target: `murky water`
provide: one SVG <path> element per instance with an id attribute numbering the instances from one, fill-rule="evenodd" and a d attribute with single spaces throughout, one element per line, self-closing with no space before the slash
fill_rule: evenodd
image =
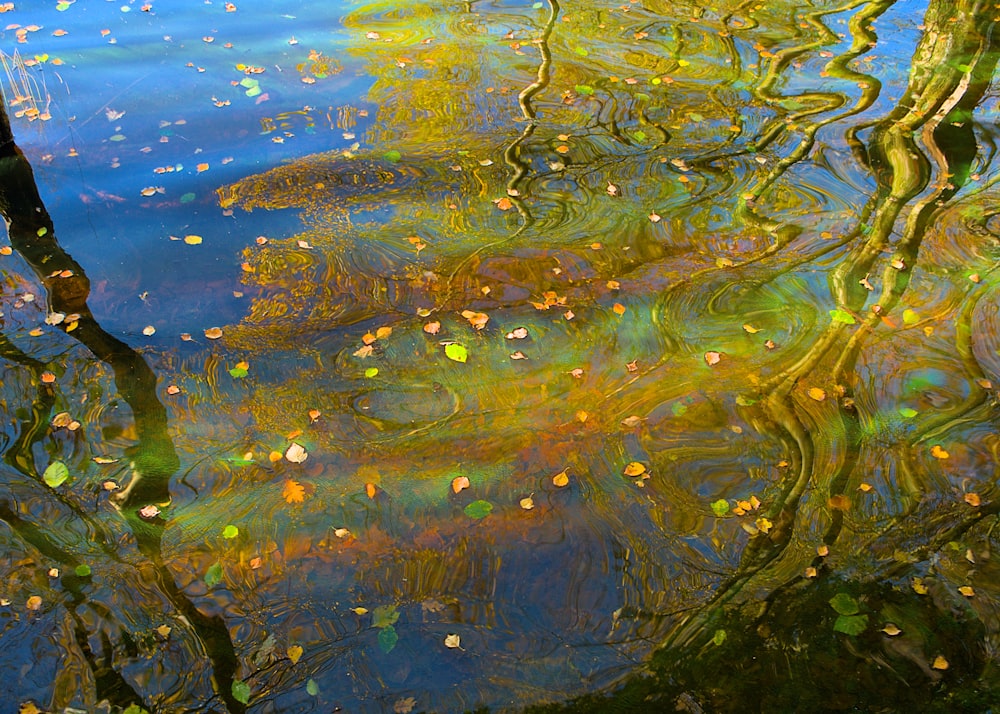
<path id="1" fill-rule="evenodd" d="M 374 712 L 510 710 L 616 691 L 618 710 L 754 711 L 873 710 L 920 706 L 985 712 L 994 693 L 1000 583 L 995 570 L 998 351 L 994 7 L 976 2 L 564 3 L 148 2 L 79 1 L 4 9 L 5 96 L 19 152 L 2 157 L 0 199 L 9 227 L 2 269 L 0 688 L 11 710 Z"/>

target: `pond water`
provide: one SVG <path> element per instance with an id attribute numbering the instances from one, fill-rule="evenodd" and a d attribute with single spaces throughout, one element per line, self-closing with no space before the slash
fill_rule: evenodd
<path id="1" fill-rule="evenodd" d="M 72 0 L 0 4 L 6 104 L 18 149 L 0 151 L 0 204 L 9 230 L 1 242 L 0 687 L 3 711 L 300 712 L 519 711 L 536 705 L 578 711 L 894 711 L 901 707 L 984 712 L 996 701 L 1000 598 L 997 546 L 1000 363 L 994 5 L 969 0 L 806 2 L 447 2 Z"/>

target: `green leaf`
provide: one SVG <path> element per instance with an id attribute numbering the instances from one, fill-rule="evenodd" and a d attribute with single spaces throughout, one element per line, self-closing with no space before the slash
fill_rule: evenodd
<path id="1" fill-rule="evenodd" d="M 228 539 L 233 539 L 237 537 L 239 533 L 239 529 L 234 525 L 230 525 L 225 526 L 222 532 L 223 538 Z"/>
<path id="2" fill-rule="evenodd" d="M 248 375 L 248 371 L 246 368 L 239 366 L 232 368 L 228 370 L 231 376 L 238 379 L 246 377 Z"/>
<path id="3" fill-rule="evenodd" d="M 717 517 L 721 517 L 727 514 L 730 510 L 730 505 L 726 499 L 719 499 L 711 504 L 711 508 Z"/>
<path id="4" fill-rule="evenodd" d="M 840 615 L 835 622 L 833 628 L 835 632 L 839 632 L 851 636 L 856 636 L 864 632 L 868 624 L 868 615 Z"/>
<path id="5" fill-rule="evenodd" d="M 579 85 L 575 85 L 575 89 L 578 94 L 589 95 L 594 95 L 594 88 L 588 85 Z"/>
<path id="6" fill-rule="evenodd" d="M 204 581 L 209 588 L 213 587 L 221 582 L 223 571 L 221 563 L 217 562 L 208 568 L 204 577 Z"/>
<path id="7" fill-rule="evenodd" d="M 445 353 L 448 358 L 461 363 L 465 363 L 468 358 L 468 353 L 465 347 L 456 343 L 450 343 L 445 346 Z"/>
<path id="8" fill-rule="evenodd" d="M 251 690 L 248 684 L 240 680 L 233 680 L 231 687 L 231 692 L 234 699 L 242 704 L 246 704 L 249 702 Z"/>
<path id="9" fill-rule="evenodd" d="M 918 313 L 911 309 L 905 309 L 902 314 L 904 325 L 911 326 L 919 322 L 920 320 Z"/>
<path id="10" fill-rule="evenodd" d="M 196 197 L 195 193 L 189 192 L 182 195 L 179 200 L 181 204 L 192 202 Z"/>
<path id="11" fill-rule="evenodd" d="M 846 616 L 858 614 L 859 608 L 857 601 L 849 594 L 841 592 L 836 594 L 829 602 L 831 606 L 838 614 Z"/>
<path id="12" fill-rule="evenodd" d="M 387 161 L 394 163 L 400 161 L 401 157 L 401 153 L 397 150 L 390 150 L 383 153 L 383 158 Z"/>
<path id="13" fill-rule="evenodd" d="M 580 56 L 585 57 L 589 55 L 589 51 L 586 49 L 582 47 L 578 47 L 574 49 L 575 53 Z"/>
<path id="14" fill-rule="evenodd" d="M 380 630 L 377 638 L 380 649 L 387 654 L 393 650 L 398 641 L 398 635 L 391 625 Z"/>
<path id="15" fill-rule="evenodd" d="M 704 121 L 704 117 L 701 113 L 693 112 L 688 115 L 689 119 L 693 122 L 699 123 Z"/>
<path id="16" fill-rule="evenodd" d="M 45 483 L 52 488 L 56 488 L 65 482 L 69 476 L 69 471 L 66 465 L 59 461 L 53 461 L 45 470 L 42 477 Z"/>
<path id="17" fill-rule="evenodd" d="M 74 571 L 75 575 L 82 578 L 89 577 L 92 573 L 91 567 L 86 564 L 80 564 L 75 567 Z"/>
<path id="18" fill-rule="evenodd" d="M 396 605 L 383 605 L 375 608 L 372 612 L 373 626 L 377 628 L 385 628 L 390 627 L 398 621 L 399 617 L 399 613 Z"/>
<path id="19" fill-rule="evenodd" d="M 898 410 L 899 414 L 905 418 L 912 418 L 918 415 L 918 411 L 908 407 L 900 407 Z"/>
<path id="20" fill-rule="evenodd" d="M 316 697 L 319 693 L 319 688 L 317 683 L 311 678 L 307 680 L 306 686 L 306 690 L 309 695 Z"/>
<path id="21" fill-rule="evenodd" d="M 712 641 L 716 646 L 720 646 L 724 643 L 727 638 L 727 634 L 725 630 L 720 629 L 715 631 Z"/>
<path id="22" fill-rule="evenodd" d="M 468 504 L 464 509 L 464 513 L 471 518 L 476 519 L 481 519 L 487 516 L 492 511 L 493 506 L 490 502 L 480 499 Z"/>
<path id="23" fill-rule="evenodd" d="M 147 710 L 136 704 L 130 704 L 127 708 L 123 710 L 122 714 L 150 714 Z"/>
<path id="24" fill-rule="evenodd" d="M 374 367 L 370 367 L 365 370 L 364 375 L 367 378 L 373 378 L 379 374 L 378 368 Z"/>
<path id="25" fill-rule="evenodd" d="M 646 133 L 640 130 L 638 130 L 633 133 L 633 137 L 640 142 L 644 141 L 647 137 Z"/>
<path id="26" fill-rule="evenodd" d="M 36 232 L 37 237 L 42 237 L 46 235 L 48 231 L 47 227 L 43 226 L 39 228 L 38 228 Z"/>
<path id="27" fill-rule="evenodd" d="M 850 325 L 855 324 L 856 320 L 849 312 L 839 309 L 829 311 L 830 316 L 833 321 Z"/>

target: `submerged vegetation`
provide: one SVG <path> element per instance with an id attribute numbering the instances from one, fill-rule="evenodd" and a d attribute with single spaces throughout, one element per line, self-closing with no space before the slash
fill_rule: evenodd
<path id="1" fill-rule="evenodd" d="M 198 98 L 213 111 L 243 110 L 236 129 L 213 118 L 238 149 L 167 155 L 216 136 L 117 96 L 89 109 L 115 133 L 56 155 L 42 137 L 20 139 L 40 116 L 12 115 L 14 137 L 0 160 L 0 202 L 10 241 L 3 253 L 3 356 L 0 637 L 6 693 L 26 712 L 104 706 L 114 711 L 459 711 L 479 708 L 572 711 L 982 710 L 996 700 L 998 470 L 998 266 L 994 6 L 973 0 L 930 0 L 919 10 L 886 0 L 810 3 L 542 2 L 516 5 L 430 2 L 345 4 L 337 39 L 288 37 L 217 60 L 214 33 L 182 71 L 223 75 Z M 39 177 L 67 175 L 63 162 L 94 174 L 80 194 L 95 213 L 163 237 L 128 236 L 138 282 L 108 266 L 74 219 L 79 197 L 60 192 L 61 223 Z M 216 24 L 306 6 L 205 5 Z M 19 87 L 52 87 L 33 78 L 51 58 L 16 64 Z M 103 183 L 107 166 L 128 172 L 128 192 Z M 171 14 L 149 2 L 142 21 L 171 27 Z M 178 306 L 149 311 L 168 292 Z M 93 61 L 83 52 L 64 74 Z"/>

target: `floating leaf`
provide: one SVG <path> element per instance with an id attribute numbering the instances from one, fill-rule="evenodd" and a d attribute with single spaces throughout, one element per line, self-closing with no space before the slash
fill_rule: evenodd
<path id="1" fill-rule="evenodd" d="M 948 669 L 950 665 L 944 656 L 937 655 L 930 666 L 934 669 L 943 671 Z"/>
<path id="2" fill-rule="evenodd" d="M 829 310 L 830 318 L 835 322 L 851 325 L 856 323 L 854 316 L 850 313 L 841 309 Z"/>
<path id="3" fill-rule="evenodd" d="M 223 538 L 228 539 L 233 539 L 237 537 L 239 533 L 239 529 L 234 525 L 229 524 L 225 527 L 222 532 Z"/>
<path id="4" fill-rule="evenodd" d="M 364 375 L 367 378 L 373 378 L 379 374 L 378 368 L 374 367 L 370 367 L 365 370 Z"/>
<path id="5" fill-rule="evenodd" d="M 505 334 L 505 339 L 524 339 L 528 337 L 528 332 L 527 328 L 523 327 L 518 327 L 513 330 Z"/>
<path id="6" fill-rule="evenodd" d="M 464 346 L 457 343 L 450 343 L 445 346 L 445 353 L 448 358 L 456 362 L 465 363 L 468 358 L 468 354 L 467 350 Z"/>
<path id="7" fill-rule="evenodd" d="M 286 450 L 285 457 L 289 462 L 296 463 L 302 463 L 308 458 L 308 454 L 305 448 L 296 442 L 293 442 Z"/>
<path id="8" fill-rule="evenodd" d="M 387 161 L 394 163 L 400 161 L 401 157 L 401 153 L 397 150 L 390 150 L 383 153 L 383 158 Z"/>
<path id="9" fill-rule="evenodd" d="M 557 474 L 552 477 L 552 483 L 557 487 L 564 487 L 569 484 L 569 479 L 567 469 Z"/>
<path id="10" fill-rule="evenodd" d="M 910 407 L 900 407 L 898 410 L 899 414 L 905 418 L 912 418 L 917 416 L 918 412 Z"/>
<path id="11" fill-rule="evenodd" d="M 380 649 L 387 654 L 394 649 L 398 641 L 398 635 L 393 626 L 388 626 L 379 631 L 377 639 Z"/>
<path id="12" fill-rule="evenodd" d="M 196 235 L 186 235 L 183 240 L 186 244 L 191 245 L 197 245 L 202 244 L 203 240 L 202 236 Z"/>
<path id="13" fill-rule="evenodd" d="M 283 486 L 282 493 L 283 498 L 288 504 L 299 503 L 303 503 L 305 499 L 305 490 L 302 484 L 292 479 L 286 479 Z"/>
<path id="14" fill-rule="evenodd" d="M 467 476 L 460 476 L 453 479 L 451 483 L 451 487 L 454 493 L 458 493 L 463 490 L 470 487 L 470 482 Z"/>
<path id="15" fill-rule="evenodd" d="M 978 507 L 981 503 L 981 498 L 977 493 L 972 492 L 964 494 L 963 500 L 969 505 L 973 507 Z"/>
<path id="16" fill-rule="evenodd" d="M 962 595 L 968 598 L 972 598 L 975 594 L 974 589 L 970 586 L 962 586 L 957 589 Z"/>
<path id="17" fill-rule="evenodd" d="M 647 469 L 641 462 L 631 462 L 624 468 L 624 475 L 631 477 L 639 477 L 646 473 Z"/>
<path id="18" fill-rule="evenodd" d="M 86 564 L 79 564 L 74 569 L 74 574 L 78 577 L 84 578 L 91 576 L 92 570 L 90 566 Z"/>
<path id="19" fill-rule="evenodd" d="M 936 458 L 942 460 L 949 458 L 950 454 L 939 445 L 933 445 L 930 450 L 931 455 Z"/>
<path id="20" fill-rule="evenodd" d="M 303 653 L 303 648 L 299 645 L 292 645 L 287 648 L 286 653 L 289 659 L 293 665 L 297 663 L 300 659 Z"/>
<path id="21" fill-rule="evenodd" d="M 713 643 L 717 646 L 721 646 L 725 642 L 727 638 L 727 634 L 725 630 L 719 629 L 715 631 L 712 639 Z"/>
<path id="22" fill-rule="evenodd" d="M 886 624 L 881 631 L 887 635 L 891 637 L 897 636 L 902 633 L 901 629 L 893 623 L 886 623 Z"/>
<path id="23" fill-rule="evenodd" d="M 372 625 L 377 628 L 385 628 L 390 627 L 398 621 L 400 614 L 396 605 L 383 605 L 375 608 L 373 612 L 373 618 Z"/>
<path id="24" fill-rule="evenodd" d="M 250 687 L 248 684 L 240 680 L 235 680 L 232 682 L 231 691 L 232 695 L 235 700 L 243 704 L 247 704 L 249 701 L 251 692 Z"/>
<path id="25" fill-rule="evenodd" d="M 423 327 L 423 331 L 428 334 L 433 335 L 437 334 L 441 328 L 441 323 L 438 321 L 431 321 L 433 322 L 426 323 Z"/>
<path id="26" fill-rule="evenodd" d="M 714 514 L 719 517 L 725 516 L 730 510 L 730 503 L 725 499 L 720 499 L 715 501 L 711 504 L 711 508 Z"/>
<path id="27" fill-rule="evenodd" d="M 839 632 L 851 636 L 857 636 L 864 632 L 868 625 L 868 615 L 840 615 L 835 622 L 833 628 L 835 632 Z"/>
<path id="28" fill-rule="evenodd" d="M 52 461 L 45 470 L 42 477 L 45 483 L 52 488 L 56 488 L 65 482 L 69 477 L 69 471 L 67 466 L 63 463 L 59 461 Z"/>
<path id="29" fill-rule="evenodd" d="M 223 334 L 222 330 L 218 327 L 213 327 L 205 330 L 204 333 L 205 337 L 209 339 L 217 339 L 221 338 Z"/>
<path id="30" fill-rule="evenodd" d="M 626 312 L 626 308 L 623 304 L 619 303 L 615 303 L 612 307 L 613 312 L 617 315 L 622 316 Z"/>
<path id="31" fill-rule="evenodd" d="M 527 510 L 532 510 L 535 506 L 532 496 L 528 496 L 520 499 L 519 504 L 522 509 Z"/>
<path id="32" fill-rule="evenodd" d="M 827 395 L 826 391 L 818 387 L 812 387 L 807 391 L 808 396 L 814 400 L 819 401 L 825 400 Z"/>
<path id="33" fill-rule="evenodd" d="M 856 614 L 860 611 L 857 601 L 850 594 L 841 592 L 836 594 L 829 602 L 831 606 L 838 614 L 847 616 Z"/>
<path id="34" fill-rule="evenodd" d="M 204 577 L 204 580 L 207 587 L 211 588 L 221 582 L 223 573 L 223 569 L 220 562 L 216 562 L 208 568 Z"/>
<path id="35" fill-rule="evenodd" d="M 493 509 L 493 505 L 488 501 L 480 499 L 469 503 L 464 509 L 464 513 L 469 517 L 475 519 L 481 519 L 486 517 Z"/>
<path id="36" fill-rule="evenodd" d="M 706 363 L 711 366 L 718 364 L 721 360 L 721 353 L 714 351 L 707 351 L 704 356 Z"/>
<path id="37" fill-rule="evenodd" d="M 314 697 L 318 695 L 320 690 L 317 683 L 311 678 L 307 680 L 306 686 L 306 690 L 309 695 Z"/>
<path id="38" fill-rule="evenodd" d="M 461 648 L 460 636 L 457 634 L 448 634 L 444 640 L 444 645 L 448 648 Z"/>
<path id="39" fill-rule="evenodd" d="M 230 375 L 235 378 L 240 379 L 246 377 L 248 374 L 248 370 L 249 364 L 242 360 L 229 370 Z"/>

